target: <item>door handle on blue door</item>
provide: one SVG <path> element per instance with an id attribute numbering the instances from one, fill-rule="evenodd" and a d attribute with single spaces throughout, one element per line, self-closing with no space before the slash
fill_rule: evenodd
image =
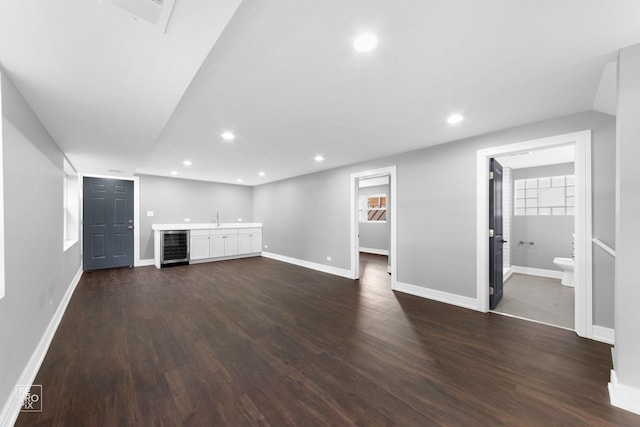
<path id="1" fill-rule="evenodd" d="M 133 228 L 133 225 L 129 225 L 128 228 L 130 230 L 134 229 Z"/>

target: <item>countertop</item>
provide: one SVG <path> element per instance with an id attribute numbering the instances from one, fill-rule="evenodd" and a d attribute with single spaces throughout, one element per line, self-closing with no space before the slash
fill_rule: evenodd
<path id="1" fill-rule="evenodd" d="M 184 230 L 207 229 L 229 229 L 252 228 L 262 228 L 262 223 L 221 223 L 219 226 L 215 223 L 180 223 L 176 224 L 152 224 L 152 230 L 158 231 L 171 230 Z"/>

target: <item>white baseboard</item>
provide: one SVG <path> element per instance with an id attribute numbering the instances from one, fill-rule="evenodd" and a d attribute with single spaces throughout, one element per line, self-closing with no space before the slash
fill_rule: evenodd
<path id="1" fill-rule="evenodd" d="M 40 341 L 28 361 L 15 386 L 19 386 L 32 385 L 40 368 L 48 349 L 60 323 L 73 293 L 82 276 L 83 270 L 81 266 L 69 286 Z M 21 409 L 26 394 L 20 395 L 16 387 L 14 387 L 0 415 L 0 426 L 11 426 L 15 424 Z"/>
<path id="2" fill-rule="evenodd" d="M 609 344 L 614 345 L 615 333 L 614 329 L 593 325 L 592 328 L 592 339 L 598 341 Z"/>
<path id="3" fill-rule="evenodd" d="M 359 252 L 369 253 L 373 254 L 382 255 L 389 255 L 389 250 L 372 248 L 360 247 Z"/>
<path id="4" fill-rule="evenodd" d="M 512 265 L 511 267 L 512 273 L 524 274 L 542 277 L 558 279 L 562 279 L 563 273 L 562 271 L 551 270 L 535 268 L 518 266 Z"/>
<path id="5" fill-rule="evenodd" d="M 608 387 L 610 399 L 612 405 L 640 415 L 640 389 L 633 388 L 619 383 L 615 371 L 611 370 L 610 382 L 609 382 Z"/>
<path id="6" fill-rule="evenodd" d="M 154 265 L 155 261 L 154 259 L 140 259 L 135 263 L 135 267 L 150 266 Z"/>
<path id="7" fill-rule="evenodd" d="M 510 278 L 510 277 L 513 273 L 513 269 L 514 268 L 510 267 L 504 272 L 503 273 L 503 282 Z"/>
<path id="8" fill-rule="evenodd" d="M 446 303 L 474 310 L 478 310 L 478 302 L 476 298 L 471 298 L 445 292 L 414 285 L 400 282 L 396 282 L 396 285 L 393 290 L 424 298 Z"/>
<path id="9" fill-rule="evenodd" d="M 261 256 L 268 258 L 292 264 L 311 269 L 335 275 L 347 278 L 352 278 L 352 274 L 350 270 L 343 269 L 335 267 L 303 260 L 290 257 L 273 253 L 263 251 Z"/>

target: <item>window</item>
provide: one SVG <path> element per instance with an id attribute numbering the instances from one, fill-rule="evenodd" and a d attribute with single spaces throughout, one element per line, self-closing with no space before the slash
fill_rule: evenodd
<path id="1" fill-rule="evenodd" d="M 63 190 L 63 249 L 65 251 L 76 243 L 79 239 L 79 180 L 73 169 L 65 158 L 64 163 Z"/>
<path id="2" fill-rule="evenodd" d="M 560 176 L 514 180 L 514 215 L 518 216 L 571 215 L 575 215 L 575 180 L 574 175 L 569 175 L 565 176 Z"/>
<path id="3" fill-rule="evenodd" d="M 366 195 L 360 196 L 360 222 L 385 223 L 387 219 L 387 194 L 378 194 L 376 195 Z"/>

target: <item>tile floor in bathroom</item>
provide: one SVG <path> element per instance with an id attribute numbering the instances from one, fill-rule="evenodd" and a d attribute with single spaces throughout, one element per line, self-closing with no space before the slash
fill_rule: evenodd
<path id="1" fill-rule="evenodd" d="M 571 329 L 575 329 L 574 321 L 574 288 L 561 285 L 561 280 L 521 274 L 512 274 L 509 279 L 504 282 L 503 297 L 495 311 Z"/>

